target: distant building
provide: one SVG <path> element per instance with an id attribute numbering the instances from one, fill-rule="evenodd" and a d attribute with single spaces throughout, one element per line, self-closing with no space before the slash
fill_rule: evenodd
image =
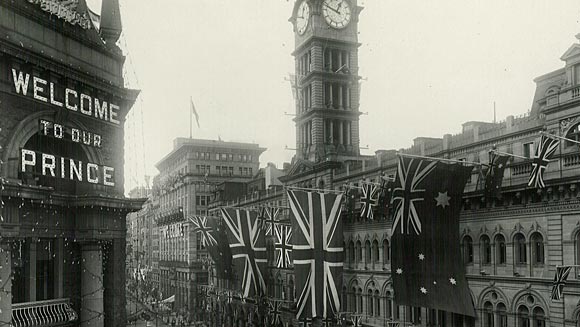
<path id="1" fill-rule="evenodd" d="M 151 201 L 156 208 L 154 228 L 158 237 L 158 257 L 152 259 L 153 274 L 158 275 L 160 291 L 164 299 L 174 296 L 174 310 L 183 314 L 193 313 L 198 284 L 207 284 L 207 269 L 204 268 L 208 253 L 202 246 L 200 239 L 193 231 L 192 223 L 187 218 L 193 215 L 207 215 L 209 204 L 218 184 L 225 182 L 234 183 L 246 183 L 258 172 L 260 155 L 265 149 L 251 143 L 227 142 L 219 140 L 209 140 L 178 138 L 174 142 L 174 149 L 156 165 L 161 174 L 154 178 Z"/>

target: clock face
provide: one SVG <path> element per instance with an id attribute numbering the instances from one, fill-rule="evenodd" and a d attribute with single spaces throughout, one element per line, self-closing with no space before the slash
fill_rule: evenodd
<path id="1" fill-rule="evenodd" d="M 306 0 L 304 0 L 300 5 L 297 12 L 296 21 L 296 27 L 297 31 L 301 36 L 305 32 L 309 22 L 310 14 L 310 7 Z"/>
<path id="2" fill-rule="evenodd" d="M 322 4 L 322 12 L 324 17 L 326 21 L 330 26 L 334 28 L 339 29 L 346 27 L 350 21 L 351 17 L 351 9 L 349 4 L 347 0 L 324 0 Z"/>

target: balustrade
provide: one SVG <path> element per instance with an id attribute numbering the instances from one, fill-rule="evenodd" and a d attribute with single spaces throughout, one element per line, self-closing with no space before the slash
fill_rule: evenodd
<path id="1" fill-rule="evenodd" d="M 12 304 L 12 325 L 15 327 L 42 326 L 64 326 L 77 320 L 78 316 L 76 312 L 71 307 L 69 299 L 58 299 L 54 300 L 50 300 L 33 302 L 19 303 Z"/>

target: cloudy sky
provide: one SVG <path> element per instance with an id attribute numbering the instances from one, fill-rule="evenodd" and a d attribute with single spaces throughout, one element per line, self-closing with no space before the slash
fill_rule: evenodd
<path id="1" fill-rule="evenodd" d="M 533 78 L 562 67 L 560 56 L 577 40 L 574 36 L 580 32 L 580 2 L 576 0 L 547 1 L 459 0 L 412 0 L 402 1 L 380 0 L 358 0 L 363 7 L 359 24 L 359 64 L 362 77 L 361 111 L 369 113 L 361 117 L 361 146 L 369 146 L 362 153 L 372 153 L 378 149 L 396 149 L 410 146 L 414 138 L 420 136 L 440 137 L 446 133 L 459 133 L 463 122 L 471 120 L 492 121 L 495 100 L 498 120 L 530 110 L 534 88 Z M 261 157 L 261 163 L 273 162 L 278 165 L 291 160 L 293 152 L 283 148 L 295 146 L 294 124 L 284 112 L 294 112 L 294 105 L 290 85 L 283 78 L 294 70 L 292 52 L 294 45 L 292 27 L 288 21 L 293 5 L 293 0 L 178 0 L 156 1 L 120 0 L 124 29 L 121 45 L 127 55 L 126 76 L 129 86 L 143 90 L 126 125 L 126 177 L 128 189 L 143 179 L 143 174 L 156 175 L 154 164 L 172 149 L 172 139 L 189 136 L 189 98 L 192 97 L 200 117 L 200 129 L 194 125 L 193 137 L 200 138 L 255 142 L 268 149 Z"/>

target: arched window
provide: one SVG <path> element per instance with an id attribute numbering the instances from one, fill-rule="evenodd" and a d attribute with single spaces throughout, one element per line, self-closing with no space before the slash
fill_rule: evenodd
<path id="1" fill-rule="evenodd" d="M 471 237 L 467 235 L 463 239 L 463 248 L 464 264 L 472 264 L 473 262 L 473 242 Z"/>
<path id="2" fill-rule="evenodd" d="M 545 327 L 545 316 L 543 308 L 537 307 L 533 309 L 533 315 L 532 319 L 533 323 L 533 327 Z"/>
<path id="3" fill-rule="evenodd" d="M 496 259 L 495 257 L 496 264 L 505 264 L 506 262 L 506 245 L 504 236 L 500 234 L 497 234 L 495 238 L 495 247 Z"/>
<path id="4" fill-rule="evenodd" d="M 481 263 L 485 265 L 491 264 L 491 246 L 490 239 L 487 235 L 483 235 L 480 239 L 481 259 Z"/>
<path id="5" fill-rule="evenodd" d="M 486 327 L 494 327 L 494 323 L 493 306 L 491 302 L 485 302 L 483 308 L 483 326 Z"/>
<path id="6" fill-rule="evenodd" d="M 350 241 L 349 243 L 349 247 L 350 261 L 351 263 L 355 263 L 356 261 L 356 259 L 355 246 L 353 241 Z"/>
<path id="7" fill-rule="evenodd" d="M 375 300 L 375 315 L 377 316 L 381 316 L 381 300 L 380 295 L 378 290 L 375 290 L 374 294 Z"/>
<path id="8" fill-rule="evenodd" d="M 516 264 L 525 264 L 527 261 L 527 256 L 526 245 L 524 236 L 520 233 L 519 233 L 514 236 L 514 244 L 515 260 Z"/>
<path id="9" fill-rule="evenodd" d="M 517 326 L 520 327 L 530 327 L 529 318 L 529 311 L 527 307 L 522 305 L 523 306 L 518 307 L 517 314 Z"/>
<path id="10" fill-rule="evenodd" d="M 389 263 L 390 261 L 390 245 L 388 240 L 386 239 L 384 240 L 383 241 L 383 262 L 385 263 Z"/>
<path id="11" fill-rule="evenodd" d="M 498 320 L 497 318 L 498 326 L 499 327 L 508 327 L 508 321 L 507 310 L 505 304 L 501 303 L 498 303 L 496 307 L 497 314 Z"/>
<path id="12" fill-rule="evenodd" d="M 347 290 L 346 286 L 343 286 L 341 302 L 342 307 L 340 308 L 346 312 L 348 312 L 348 297 Z"/>
<path id="13" fill-rule="evenodd" d="M 373 310 L 374 310 L 373 292 L 370 288 L 368 291 L 367 304 L 367 315 L 372 316 L 374 316 Z"/>
<path id="14" fill-rule="evenodd" d="M 354 287 L 353 285 L 351 296 L 351 307 L 354 312 L 357 312 L 358 307 L 357 298 L 357 292 L 356 283 Z"/>
<path id="15" fill-rule="evenodd" d="M 359 263 L 362 261 L 362 245 L 360 241 L 357 241 L 356 244 L 356 262 Z"/>
<path id="16" fill-rule="evenodd" d="M 389 319 L 392 319 L 392 303 L 393 305 L 392 299 L 392 295 L 391 293 L 387 291 L 386 293 L 385 313 L 385 317 Z"/>
<path id="17" fill-rule="evenodd" d="M 289 301 L 294 301 L 294 292 L 295 294 L 294 282 L 292 278 L 290 278 L 288 284 L 288 297 Z"/>
<path id="18" fill-rule="evenodd" d="M 367 263 L 367 264 L 371 262 L 371 245 L 369 240 L 368 239 L 365 243 L 365 252 L 366 254 L 365 259 L 365 263 Z"/>
<path id="19" fill-rule="evenodd" d="M 533 233 L 531 237 L 532 255 L 533 264 L 543 264 L 544 262 L 544 247 L 543 238 L 541 234 L 536 232 L 537 233 Z"/>
<path id="20" fill-rule="evenodd" d="M 362 290 L 363 289 L 359 288 L 357 293 L 358 295 L 358 311 L 359 313 L 363 313 L 364 312 L 363 307 Z"/>
<path id="21" fill-rule="evenodd" d="M 376 240 L 374 240 L 372 244 L 372 262 L 374 263 L 378 263 L 379 261 L 379 254 L 378 241 Z"/>

